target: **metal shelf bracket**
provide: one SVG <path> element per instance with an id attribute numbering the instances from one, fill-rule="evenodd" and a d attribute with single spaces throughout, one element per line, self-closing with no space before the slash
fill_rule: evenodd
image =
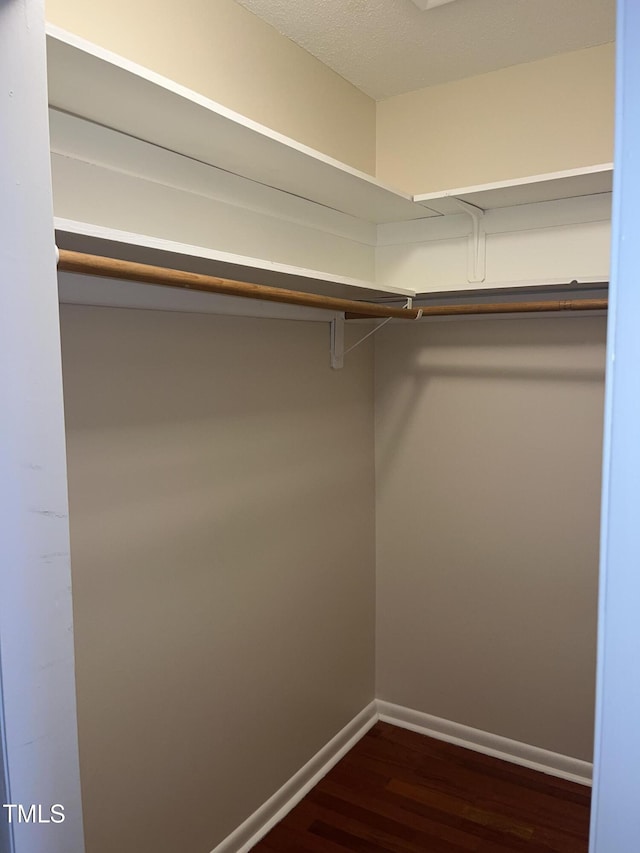
<path id="1" fill-rule="evenodd" d="M 461 210 L 470 216 L 472 221 L 472 231 L 468 239 L 468 250 L 467 275 L 469 283 L 479 283 L 485 281 L 486 277 L 486 233 L 483 222 L 485 211 L 480 208 L 461 199 L 454 198 L 455 202 L 460 206 Z"/>

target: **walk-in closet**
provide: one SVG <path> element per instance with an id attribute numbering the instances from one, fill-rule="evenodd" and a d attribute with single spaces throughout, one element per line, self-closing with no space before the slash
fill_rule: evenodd
<path id="1" fill-rule="evenodd" d="M 621 286 L 635 275 L 619 156 L 632 187 L 640 178 L 631 157 L 637 94 L 627 85 L 636 60 L 617 36 L 614 1 L 397 0 L 272 3 L 255 0 L 97 2 L 6 0 L 0 14 L 1 117 L 5 135 L 0 202 L 5 232 L 3 318 L 3 575 L 0 598 L 3 800 L 64 811 L 64 820 L 5 820 L 0 827 L 1 853 L 239 853 L 251 850 L 520 850 L 585 852 L 574 825 L 595 779 L 590 853 L 631 853 L 632 822 L 612 818 L 637 787 L 618 761 L 632 761 L 633 748 L 621 747 L 637 697 L 625 703 L 624 655 L 633 653 L 634 476 L 640 463 L 624 442 L 632 440 L 633 392 L 632 299 Z M 495 797 L 512 771 L 530 791 L 538 772 L 566 796 L 567 842 L 487 818 L 491 797 L 456 813 L 443 776 L 443 799 L 404 806 L 388 813 L 404 841 L 358 831 L 360 816 L 302 842 L 275 828 L 325 775 L 339 790 L 344 756 L 364 791 L 363 767 L 377 774 L 372 803 L 384 788 L 392 748 L 413 756 L 416 780 L 424 761 L 444 761 L 457 746 L 493 768 Z M 457 815 L 430 848 L 427 807 Z M 617 11 L 634 29 L 636 6 L 623 0 Z M 310 821 L 329 807 L 321 798 L 307 808 Z M 540 787 L 534 811 L 554 792 Z M 466 837 L 465 821 L 481 829 Z"/>

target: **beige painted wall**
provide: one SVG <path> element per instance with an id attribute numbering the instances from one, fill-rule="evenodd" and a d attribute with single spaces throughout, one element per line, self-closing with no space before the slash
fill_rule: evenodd
<path id="1" fill-rule="evenodd" d="M 374 697 L 374 554 L 372 352 L 366 345 L 351 354 L 343 372 L 328 369 L 328 328 L 322 324 L 71 306 L 61 306 L 68 456 L 80 751 L 87 849 L 93 853 L 206 853 L 260 805 Z"/>
<path id="2" fill-rule="evenodd" d="M 608 44 L 513 67 L 447 84 L 427 88 L 378 102 L 377 107 L 377 178 L 413 193 L 427 192 L 531 175 L 612 161 L 613 155 L 614 65 L 614 45 Z"/>
<path id="3" fill-rule="evenodd" d="M 591 758 L 593 719 L 605 318 L 458 321 L 386 328 L 376 339 L 377 631 L 377 698 L 587 761 Z"/>
<path id="4" fill-rule="evenodd" d="M 134 0 L 46 0 L 47 20 L 181 83 L 267 126 L 362 170 L 373 173 L 375 168 L 375 102 L 308 53 L 232 0 Z"/>

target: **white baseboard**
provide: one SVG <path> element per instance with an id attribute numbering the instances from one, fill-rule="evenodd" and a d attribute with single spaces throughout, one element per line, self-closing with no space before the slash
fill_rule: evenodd
<path id="1" fill-rule="evenodd" d="M 211 853 L 248 853 L 278 822 L 282 820 L 352 747 L 369 731 L 378 720 L 545 773 L 586 785 L 591 785 L 593 764 L 523 743 L 381 700 L 376 700 L 364 709 L 336 735 L 270 798 L 214 849 Z"/>
<path id="2" fill-rule="evenodd" d="M 587 785 L 591 785 L 593 767 L 591 763 L 526 744 L 381 700 L 376 700 L 378 716 L 382 721 L 485 754 L 533 769 L 541 772 Z"/>
<path id="3" fill-rule="evenodd" d="M 375 700 L 362 711 L 336 735 L 270 798 L 214 849 L 211 853 L 247 853 L 296 805 L 366 733 L 378 720 Z"/>

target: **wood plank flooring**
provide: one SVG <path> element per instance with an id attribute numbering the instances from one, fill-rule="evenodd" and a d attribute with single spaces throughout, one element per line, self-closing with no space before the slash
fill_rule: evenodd
<path id="1" fill-rule="evenodd" d="M 587 853 L 591 789 L 379 722 L 280 823 L 253 849 L 258 853 L 342 853 L 355 850 L 361 853 L 513 853 Z"/>

